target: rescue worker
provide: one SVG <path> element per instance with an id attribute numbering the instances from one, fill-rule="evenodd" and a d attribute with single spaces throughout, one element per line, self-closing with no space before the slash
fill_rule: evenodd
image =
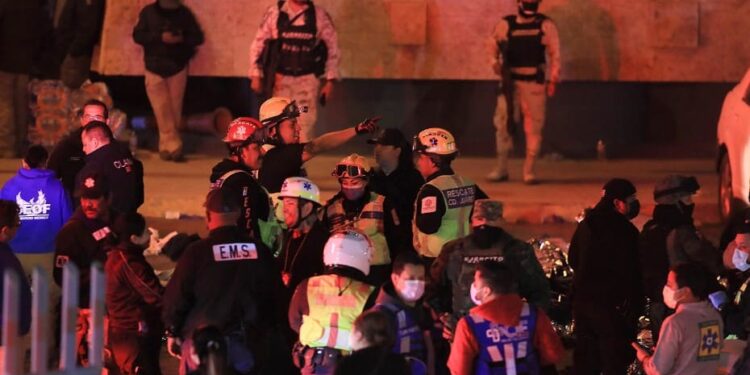
<path id="1" fill-rule="evenodd" d="M 109 320 L 109 342 L 115 362 L 121 374 L 149 374 L 160 375 L 159 358 L 163 328 L 160 317 L 163 289 L 151 266 L 146 260 L 143 253 L 150 243 L 150 232 L 143 217 L 137 213 L 129 213 L 118 216 L 113 225 L 113 230 L 117 238 L 117 244 L 108 254 L 104 269 L 106 277 L 106 303 Z"/>
<path id="2" fill-rule="evenodd" d="M 377 286 L 382 285 L 389 276 L 391 263 L 390 252 L 386 238 L 390 236 L 385 230 L 386 222 L 390 222 L 389 227 L 393 227 L 392 222 L 393 218 L 390 203 L 384 196 L 373 192 L 369 186 L 369 177 L 372 173 L 370 165 L 365 158 L 355 153 L 344 158 L 336 166 L 331 175 L 337 177 L 342 189 L 325 204 L 325 224 L 333 233 L 347 228 L 354 228 L 366 234 L 374 246 L 370 266 L 370 272 L 367 279 L 370 284 Z"/>
<path id="3" fill-rule="evenodd" d="M 730 294 L 733 298 L 731 308 L 727 311 L 725 319 L 725 331 L 727 335 L 735 335 L 741 340 L 747 340 L 750 329 L 750 271 L 750 263 L 748 263 L 750 251 L 750 219 L 746 219 L 741 223 L 736 223 L 734 226 L 735 236 L 723 252 L 723 262 L 726 269 L 734 272 L 730 276 L 737 280 L 736 285 L 730 289 Z"/>
<path id="4" fill-rule="evenodd" d="M 423 303 L 426 281 L 426 269 L 420 258 L 415 252 L 406 252 L 399 255 L 394 261 L 390 280 L 383 285 L 380 289 L 373 309 L 383 312 L 389 318 L 395 341 L 392 346 L 394 352 L 404 356 L 411 367 L 413 375 L 428 374 L 435 374 L 434 364 L 435 360 L 431 333 L 432 323 L 430 313 Z"/>
<path id="5" fill-rule="evenodd" d="M 337 148 L 352 139 L 357 135 L 372 133 L 378 130 L 377 122 L 379 118 L 370 118 L 365 120 L 353 127 L 342 130 L 327 133 L 308 141 L 301 142 L 300 133 L 300 127 L 298 120 L 301 114 L 301 110 L 295 101 L 284 97 L 274 97 L 265 101 L 260 108 L 260 120 L 266 128 L 267 136 L 267 142 L 272 148 L 268 150 L 265 156 L 265 168 L 261 168 L 259 175 L 259 181 L 271 194 L 278 193 L 284 180 L 289 177 L 306 176 L 301 166 L 318 154 Z"/>
<path id="6" fill-rule="evenodd" d="M 262 147 L 263 131 L 261 123 L 256 119 L 248 117 L 241 117 L 232 121 L 223 140 L 229 150 L 229 156 L 214 166 L 210 178 L 212 188 L 226 189 L 238 198 L 242 204 L 242 211 L 237 225 L 246 232 L 249 237 L 260 240 L 270 248 L 275 248 L 277 237 L 280 231 L 272 210 L 270 198 L 265 190 L 252 175 L 262 166 L 264 151 Z"/>
<path id="7" fill-rule="evenodd" d="M 486 199 L 479 199 L 474 202 L 474 207 L 471 220 L 472 233 L 465 237 L 447 243 L 431 268 L 433 283 L 434 299 L 433 306 L 442 314 L 441 319 L 448 329 L 444 332 L 450 337 L 456 321 L 468 313 L 475 303 L 468 297 L 476 266 L 480 261 L 489 260 L 505 263 L 513 272 L 518 284 L 518 293 L 528 302 L 542 309 L 549 308 L 551 292 L 549 284 L 531 245 L 517 239 L 502 229 L 502 204 L 498 201 Z"/>
<path id="8" fill-rule="evenodd" d="M 76 332 L 76 347 L 83 364 L 87 359 L 85 342 L 88 338 L 91 314 L 89 299 L 91 277 L 90 270 L 92 263 L 97 262 L 104 263 L 106 259 L 106 253 L 109 249 L 112 236 L 111 224 L 115 216 L 109 206 L 108 191 L 108 181 L 101 175 L 92 174 L 83 178 L 82 183 L 78 190 L 80 195 L 80 205 L 59 232 L 55 240 L 55 248 L 53 278 L 58 287 L 62 287 L 63 277 L 63 267 L 68 262 L 72 262 L 79 268 L 79 305 Z"/>
<path id="9" fill-rule="evenodd" d="M 382 129 L 378 137 L 366 141 L 374 146 L 374 157 L 378 165 L 370 180 L 370 185 L 375 192 L 385 196 L 392 204 L 395 210 L 393 221 L 394 230 L 388 230 L 389 234 L 387 240 L 392 259 L 403 252 L 414 251 L 412 240 L 413 235 L 411 222 L 414 216 L 414 202 L 420 187 L 424 184 L 424 179 L 414 166 L 411 149 L 408 142 L 401 131 L 395 128 Z"/>
<path id="10" fill-rule="evenodd" d="M 263 20 L 250 47 L 250 69 L 251 89 L 257 94 L 264 94 L 268 97 L 277 96 L 292 98 L 300 105 L 309 109 L 301 117 L 301 142 L 305 143 L 313 140 L 315 123 L 317 119 L 317 101 L 324 105 L 333 92 L 334 82 L 340 78 L 339 69 L 340 54 L 336 31 L 329 15 L 322 7 L 314 5 L 311 0 L 282 0 L 268 8 L 264 15 Z M 325 82 L 319 91 L 320 83 L 318 77 L 322 77 Z"/>
<path id="11" fill-rule="evenodd" d="M 354 230 L 346 230 L 331 235 L 324 249 L 324 264 L 329 267 L 326 274 L 312 277 L 300 283 L 294 294 L 289 311 L 289 322 L 292 329 L 299 333 L 299 342 L 293 353 L 295 363 L 301 370 L 301 375 L 318 374 L 332 374 L 339 359 L 347 352 L 351 351 L 350 338 L 354 321 L 365 309 L 367 300 L 373 295 L 374 287 L 365 282 L 365 277 L 369 274 L 370 266 L 369 260 L 373 247 L 369 239 L 363 234 Z"/>
<path id="12" fill-rule="evenodd" d="M 391 347 L 396 340 L 388 317 L 380 311 L 369 310 L 363 313 L 354 321 L 351 339 L 353 352 L 338 363 L 334 375 L 416 375 L 402 356 L 391 351 Z"/>
<path id="13" fill-rule="evenodd" d="M 72 198 L 75 190 L 76 176 L 84 166 L 86 162 L 83 147 L 81 135 L 84 127 L 89 123 L 93 121 L 108 123 L 108 108 L 106 104 L 98 100 L 93 99 L 84 103 L 78 112 L 80 127 L 79 127 L 64 137 L 55 145 L 49 157 L 48 168 L 55 172 Z"/>
<path id="14" fill-rule="evenodd" d="M 105 123 L 98 121 L 92 121 L 84 127 L 81 135 L 83 150 L 86 155 L 86 163 L 77 176 L 77 183 L 80 188 L 86 177 L 95 173 L 100 174 L 106 179 L 110 190 L 110 206 L 120 212 L 134 212 L 140 207 L 144 200 L 143 167 L 141 163 L 132 157 L 130 153 L 122 150 L 113 139 L 111 130 Z"/>
<path id="15" fill-rule="evenodd" d="M 513 145 L 513 129 L 508 129 L 511 124 L 520 123 L 522 118 L 526 141 L 526 157 L 523 169 L 523 181 L 527 184 L 538 183 L 535 171 L 536 160 L 540 153 L 545 116 L 546 96 L 552 97 L 560 80 L 560 51 L 557 25 L 549 18 L 537 11 L 542 0 L 518 0 L 518 15 L 508 15 L 496 25 L 493 32 L 490 51 L 493 71 L 502 78 L 497 98 L 497 104 L 493 120 L 496 131 L 497 166 L 486 178 L 491 181 L 501 182 L 509 180 L 508 167 L 508 157 Z M 508 119 L 512 110 L 512 121 Z"/>
<path id="16" fill-rule="evenodd" d="M 420 189 L 415 202 L 415 216 L 413 222 L 413 244 L 415 249 L 425 260 L 429 266 L 440 254 L 444 245 L 449 241 L 466 236 L 470 230 L 470 215 L 474 200 L 488 198 L 486 194 L 472 181 L 455 173 L 450 166 L 459 152 L 453 135 L 445 129 L 437 128 L 429 128 L 422 131 L 414 138 L 413 148 L 416 168 L 424 178 L 426 182 Z"/>
<path id="17" fill-rule="evenodd" d="M 656 344 L 662 321 L 672 312 L 667 310 L 662 300 L 662 292 L 670 268 L 686 262 L 699 262 L 716 276 L 722 272 L 721 255 L 717 250 L 696 228 L 693 222 L 694 201 L 693 197 L 701 187 L 693 176 L 670 175 L 666 177 L 655 186 L 654 197 L 656 203 L 653 213 L 653 219 L 645 224 L 639 238 L 639 254 L 645 295 L 651 300 L 650 309 L 651 328 Z"/>
<path id="18" fill-rule="evenodd" d="M 448 366 L 453 375 L 524 374 L 539 374 L 543 367 L 550 367 L 554 373 L 554 365 L 562 360 L 564 352 L 562 343 L 553 328 L 550 320 L 542 309 L 522 299 L 517 293 L 517 286 L 511 268 L 505 263 L 486 260 L 478 263 L 471 289 L 471 298 L 477 306 L 471 309 L 469 313 L 459 321 L 449 357 Z"/>
<path id="19" fill-rule="evenodd" d="M 623 374 L 635 358 L 628 344 L 636 339 L 638 317 L 642 314 L 644 305 L 638 256 L 638 230 L 630 221 L 638 215 L 640 208 L 635 186 L 628 180 L 616 178 L 605 183 L 600 201 L 579 224 L 572 238 L 569 249 L 569 264 L 574 269 L 572 297 L 573 316 L 575 323 L 576 346 L 574 353 L 574 373 L 579 374 Z"/>
<path id="20" fill-rule="evenodd" d="M 179 374 L 184 375 L 196 370 L 198 365 L 191 355 L 193 331 L 204 326 L 214 326 L 222 332 L 227 342 L 231 365 L 237 373 L 247 374 L 253 371 L 262 371 L 269 364 L 265 355 L 268 336 L 274 324 L 276 302 L 274 298 L 280 286 L 276 269 L 271 252 L 260 241 L 250 238 L 243 229 L 237 226 L 241 208 L 241 201 L 227 190 L 216 189 L 209 191 L 205 200 L 206 218 L 209 234 L 207 238 L 191 244 L 179 258 L 174 273 L 167 286 L 164 296 L 163 322 L 167 328 L 168 348 L 171 354 L 181 358 Z M 176 353 L 175 343 L 181 344 L 181 356 Z"/>

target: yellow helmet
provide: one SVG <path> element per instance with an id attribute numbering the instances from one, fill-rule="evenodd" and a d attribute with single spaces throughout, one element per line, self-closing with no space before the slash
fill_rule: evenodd
<path id="1" fill-rule="evenodd" d="M 293 119 L 299 117 L 301 112 L 306 112 L 306 108 L 302 108 L 298 107 L 295 101 L 284 97 L 272 97 L 264 102 L 261 106 L 259 112 L 260 121 L 265 126 L 273 126 L 286 119 Z"/>
<path id="2" fill-rule="evenodd" d="M 453 155 L 458 152 L 455 140 L 452 134 L 446 130 L 441 128 L 428 128 L 418 133 L 418 135 L 414 137 L 413 147 L 413 151 L 430 154 L 441 155 Z"/>
<path id="3" fill-rule="evenodd" d="M 331 175 L 335 176 L 339 178 L 346 177 L 360 177 L 364 178 L 369 176 L 371 172 L 371 166 L 366 158 L 356 153 L 354 153 L 339 161 Z"/>

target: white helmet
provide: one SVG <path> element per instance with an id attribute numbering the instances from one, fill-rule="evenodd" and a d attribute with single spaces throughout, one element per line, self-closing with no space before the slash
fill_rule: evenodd
<path id="1" fill-rule="evenodd" d="M 413 147 L 413 151 L 429 154 L 442 155 L 453 155 L 457 153 L 458 149 L 457 150 L 455 139 L 449 131 L 441 128 L 428 128 L 418 133 L 414 138 Z"/>
<path id="2" fill-rule="evenodd" d="M 351 229 L 347 229 L 332 234 L 325 245 L 324 250 L 323 261 L 326 266 L 347 266 L 359 270 L 368 276 L 370 269 L 370 258 L 373 253 L 373 246 L 370 240 L 364 233 Z"/>
<path id="3" fill-rule="evenodd" d="M 315 183 L 308 179 L 303 177 L 288 177 L 283 183 L 278 197 L 283 198 L 288 197 L 305 199 L 315 203 L 320 204 L 320 193 L 319 189 Z"/>

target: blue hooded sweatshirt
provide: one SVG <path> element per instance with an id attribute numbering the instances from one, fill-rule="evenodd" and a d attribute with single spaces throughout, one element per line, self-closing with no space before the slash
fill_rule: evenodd
<path id="1" fill-rule="evenodd" d="M 42 169 L 25 169 L 21 168 L 16 175 L 7 181 L 0 192 L 0 199 L 13 201 L 17 203 L 20 210 L 19 214 L 21 225 L 13 239 L 9 243 L 15 253 L 30 254 L 53 253 L 55 249 L 55 237 L 72 213 L 72 206 L 68 195 L 53 171 Z"/>

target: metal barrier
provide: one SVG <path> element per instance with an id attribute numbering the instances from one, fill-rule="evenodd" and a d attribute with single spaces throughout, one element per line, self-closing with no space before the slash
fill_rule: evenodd
<path id="1" fill-rule="evenodd" d="M 105 277 L 100 264 L 96 263 L 91 266 L 91 282 L 90 297 L 91 319 L 90 326 L 91 332 L 89 344 L 89 367 L 77 367 L 76 360 L 77 351 L 76 342 L 76 323 L 78 315 L 79 289 L 79 270 L 71 261 L 64 265 L 63 276 L 62 301 L 61 313 L 62 317 L 59 370 L 48 371 L 48 346 L 50 330 L 48 316 L 50 308 L 49 303 L 49 277 L 39 268 L 34 269 L 32 277 L 33 281 L 32 294 L 31 359 L 31 374 L 44 375 L 88 375 L 101 374 L 103 369 L 104 323 Z M 23 354 L 20 347 L 21 342 L 18 338 L 20 293 L 19 275 L 11 271 L 6 271 L 4 275 L 4 290 L 2 332 L 2 368 L 0 368 L 0 375 L 23 375 Z"/>

